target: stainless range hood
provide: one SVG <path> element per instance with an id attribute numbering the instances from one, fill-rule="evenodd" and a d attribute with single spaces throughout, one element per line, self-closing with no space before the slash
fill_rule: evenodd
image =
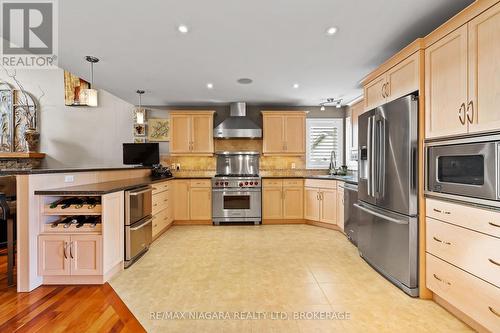
<path id="1" fill-rule="evenodd" d="M 217 138 L 262 138 L 262 129 L 252 121 L 246 117 L 246 103 L 242 102 L 237 103 L 232 103 L 230 106 L 230 116 L 226 119 L 214 129 L 213 137 Z"/>

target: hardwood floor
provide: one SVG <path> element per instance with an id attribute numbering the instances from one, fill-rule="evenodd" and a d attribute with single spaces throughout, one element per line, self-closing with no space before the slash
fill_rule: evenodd
<path id="1" fill-rule="evenodd" d="M 16 287 L 7 287 L 6 270 L 6 256 L 0 256 L 0 332 L 145 332 L 145 330 L 118 296 L 109 284 L 97 286 L 42 286 L 29 293 L 17 293 Z"/>

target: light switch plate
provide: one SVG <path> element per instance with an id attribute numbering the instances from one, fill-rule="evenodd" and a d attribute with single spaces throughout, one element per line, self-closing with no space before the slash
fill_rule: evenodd
<path id="1" fill-rule="evenodd" d="M 74 182 L 74 175 L 66 175 L 64 178 L 64 182 L 66 183 L 70 183 Z"/>

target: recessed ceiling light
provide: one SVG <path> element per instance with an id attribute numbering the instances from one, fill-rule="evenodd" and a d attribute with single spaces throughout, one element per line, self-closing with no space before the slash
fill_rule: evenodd
<path id="1" fill-rule="evenodd" d="M 214 87 L 213 83 L 207 83 L 207 85 L 206 85 L 208 89 L 213 89 Z"/>
<path id="2" fill-rule="evenodd" d="M 293 88 L 298 89 L 299 88 L 299 84 L 298 83 L 294 83 L 293 86 Z"/>
<path id="3" fill-rule="evenodd" d="M 337 33 L 338 29 L 337 27 L 330 27 L 326 30 L 326 34 L 330 36 L 331 36 Z"/>
<path id="4" fill-rule="evenodd" d="M 185 25 L 179 25 L 178 28 L 177 28 L 180 33 L 185 34 L 189 32 L 189 28 Z"/>
<path id="5" fill-rule="evenodd" d="M 241 78 L 237 80 L 238 83 L 243 84 L 250 84 L 254 81 L 252 79 L 248 78 Z"/>

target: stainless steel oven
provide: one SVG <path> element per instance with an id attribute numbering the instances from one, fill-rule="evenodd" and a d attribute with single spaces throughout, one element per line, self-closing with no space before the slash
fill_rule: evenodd
<path id="1" fill-rule="evenodd" d="M 430 142 L 426 143 L 427 168 L 426 173 L 426 195 L 434 196 L 491 206 L 500 206 L 500 177 L 499 173 L 500 157 L 500 135 L 465 138 L 443 141 Z"/>
<path id="2" fill-rule="evenodd" d="M 147 186 L 139 188 L 125 191 L 125 267 L 127 268 L 147 251 L 152 241 L 152 187 Z"/>
<path id="3" fill-rule="evenodd" d="M 216 188 L 213 189 L 213 210 L 212 208 L 213 222 L 218 225 L 221 222 L 253 222 L 257 224 L 261 222 L 261 188 Z"/>

